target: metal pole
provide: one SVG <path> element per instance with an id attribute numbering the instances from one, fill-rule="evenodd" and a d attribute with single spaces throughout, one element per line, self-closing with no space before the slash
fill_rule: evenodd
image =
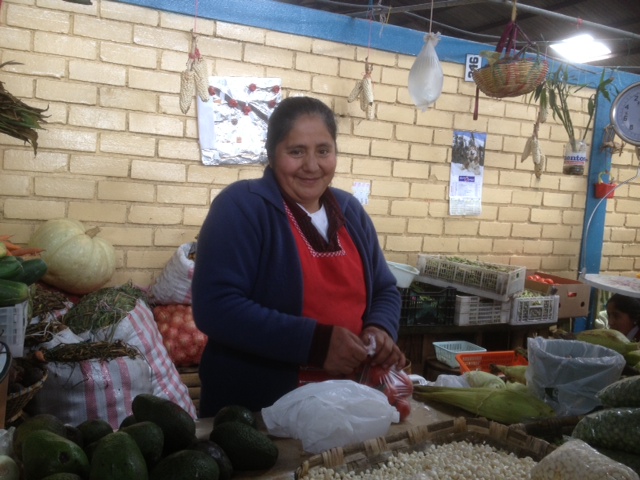
<path id="1" fill-rule="evenodd" d="M 640 35 L 634 33 L 585 20 L 580 19 L 555 12 L 550 11 L 539 8 L 518 3 L 517 10 L 566 21 L 574 23 L 580 22 L 583 26 L 587 26 L 619 35 L 625 37 L 632 38 L 636 40 L 640 40 Z M 504 5 L 505 7 L 512 8 L 512 0 L 486 0 L 487 3 L 492 3 Z"/>

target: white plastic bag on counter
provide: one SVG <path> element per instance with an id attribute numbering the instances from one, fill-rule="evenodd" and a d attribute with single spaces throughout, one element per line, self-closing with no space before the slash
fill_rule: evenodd
<path id="1" fill-rule="evenodd" d="M 529 365 L 526 371 L 527 386 L 531 392 L 553 408 L 558 416 L 582 415 L 602 405 L 596 395 L 600 390 L 619 379 L 626 362 L 623 356 L 615 351 L 602 346 L 576 340 L 547 339 L 542 337 L 528 338 L 528 357 Z"/>
<path id="2" fill-rule="evenodd" d="M 442 92 L 444 76 L 435 48 L 440 39 L 440 33 L 430 33 L 424 36 L 425 43 L 421 51 L 417 57 L 410 71 L 408 79 L 408 87 L 409 93 L 415 105 L 423 111 L 436 102 Z"/>
<path id="3" fill-rule="evenodd" d="M 395 408 L 390 405 L 385 394 L 378 390 L 349 380 L 329 380 L 323 382 L 307 384 L 292 391 L 282 397 L 269 407 L 262 409 L 262 415 L 269 434 L 280 437 L 295 438 L 301 440 L 305 452 L 316 454 L 335 447 L 339 447 L 386 435 L 391 423 L 399 422 L 399 414 Z"/>

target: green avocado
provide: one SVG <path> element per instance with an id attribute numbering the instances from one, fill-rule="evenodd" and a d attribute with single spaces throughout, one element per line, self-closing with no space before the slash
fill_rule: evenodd
<path id="1" fill-rule="evenodd" d="M 211 433 L 209 439 L 219 445 L 228 456 L 235 471 L 266 470 L 274 466 L 278 457 L 278 449 L 274 442 L 266 435 L 258 430 L 244 423 L 236 421 L 222 423 L 214 428 Z"/>
<path id="2" fill-rule="evenodd" d="M 160 427 L 164 435 L 164 440 L 163 455 L 165 456 L 176 451 L 187 448 L 196 438 L 196 426 L 195 421 L 187 411 L 177 404 L 167 399 L 150 394 L 139 394 L 134 399 L 132 403 L 132 408 L 133 414 L 138 422 L 145 421 L 149 421 L 154 423 Z"/>
<path id="3" fill-rule="evenodd" d="M 124 432 L 114 432 L 105 436 L 99 440 L 93 451 L 89 476 L 89 480 L 148 480 L 148 470 L 142 454 L 134 439 L 128 434 Z"/>
<path id="4" fill-rule="evenodd" d="M 22 444 L 22 460 L 26 480 L 40 480 L 55 473 L 71 473 L 86 477 L 89 471 L 89 461 L 83 449 L 74 442 L 62 436 L 47 430 L 37 430 L 27 435 Z"/>
<path id="5" fill-rule="evenodd" d="M 207 454 L 203 452 L 195 450 L 185 449 L 173 453 L 162 459 L 151 472 L 149 480 L 195 480 L 199 479 L 206 480 L 219 480 L 219 470 L 217 462 Z"/>

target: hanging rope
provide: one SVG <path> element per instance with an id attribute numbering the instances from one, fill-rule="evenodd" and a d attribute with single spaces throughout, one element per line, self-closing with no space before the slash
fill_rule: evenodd
<path id="1" fill-rule="evenodd" d="M 196 34 L 197 28 L 197 22 L 198 0 L 195 0 L 194 28 L 191 32 L 191 43 L 186 68 L 181 74 L 181 79 L 179 103 L 182 113 L 186 114 L 190 107 L 194 93 L 204 102 L 209 102 L 208 67 L 197 46 L 197 42 L 198 38 Z"/>

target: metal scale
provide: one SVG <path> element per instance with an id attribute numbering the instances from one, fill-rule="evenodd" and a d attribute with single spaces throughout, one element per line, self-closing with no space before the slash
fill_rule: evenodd
<path id="1" fill-rule="evenodd" d="M 640 82 L 629 86 L 622 91 L 613 102 L 610 117 L 611 124 L 617 135 L 625 142 L 635 146 L 635 152 L 639 162 L 638 170 L 635 176 L 615 186 L 614 191 L 620 187 L 629 183 L 640 176 Z M 590 225 L 594 215 L 601 203 L 606 200 L 606 196 L 597 203 L 588 220 L 585 232 L 585 238 L 583 239 L 581 268 L 579 274 L 580 280 L 589 285 L 598 289 L 633 297 L 640 298 L 640 278 L 610 275 L 592 274 L 584 274 L 586 262 L 586 241 Z"/>

